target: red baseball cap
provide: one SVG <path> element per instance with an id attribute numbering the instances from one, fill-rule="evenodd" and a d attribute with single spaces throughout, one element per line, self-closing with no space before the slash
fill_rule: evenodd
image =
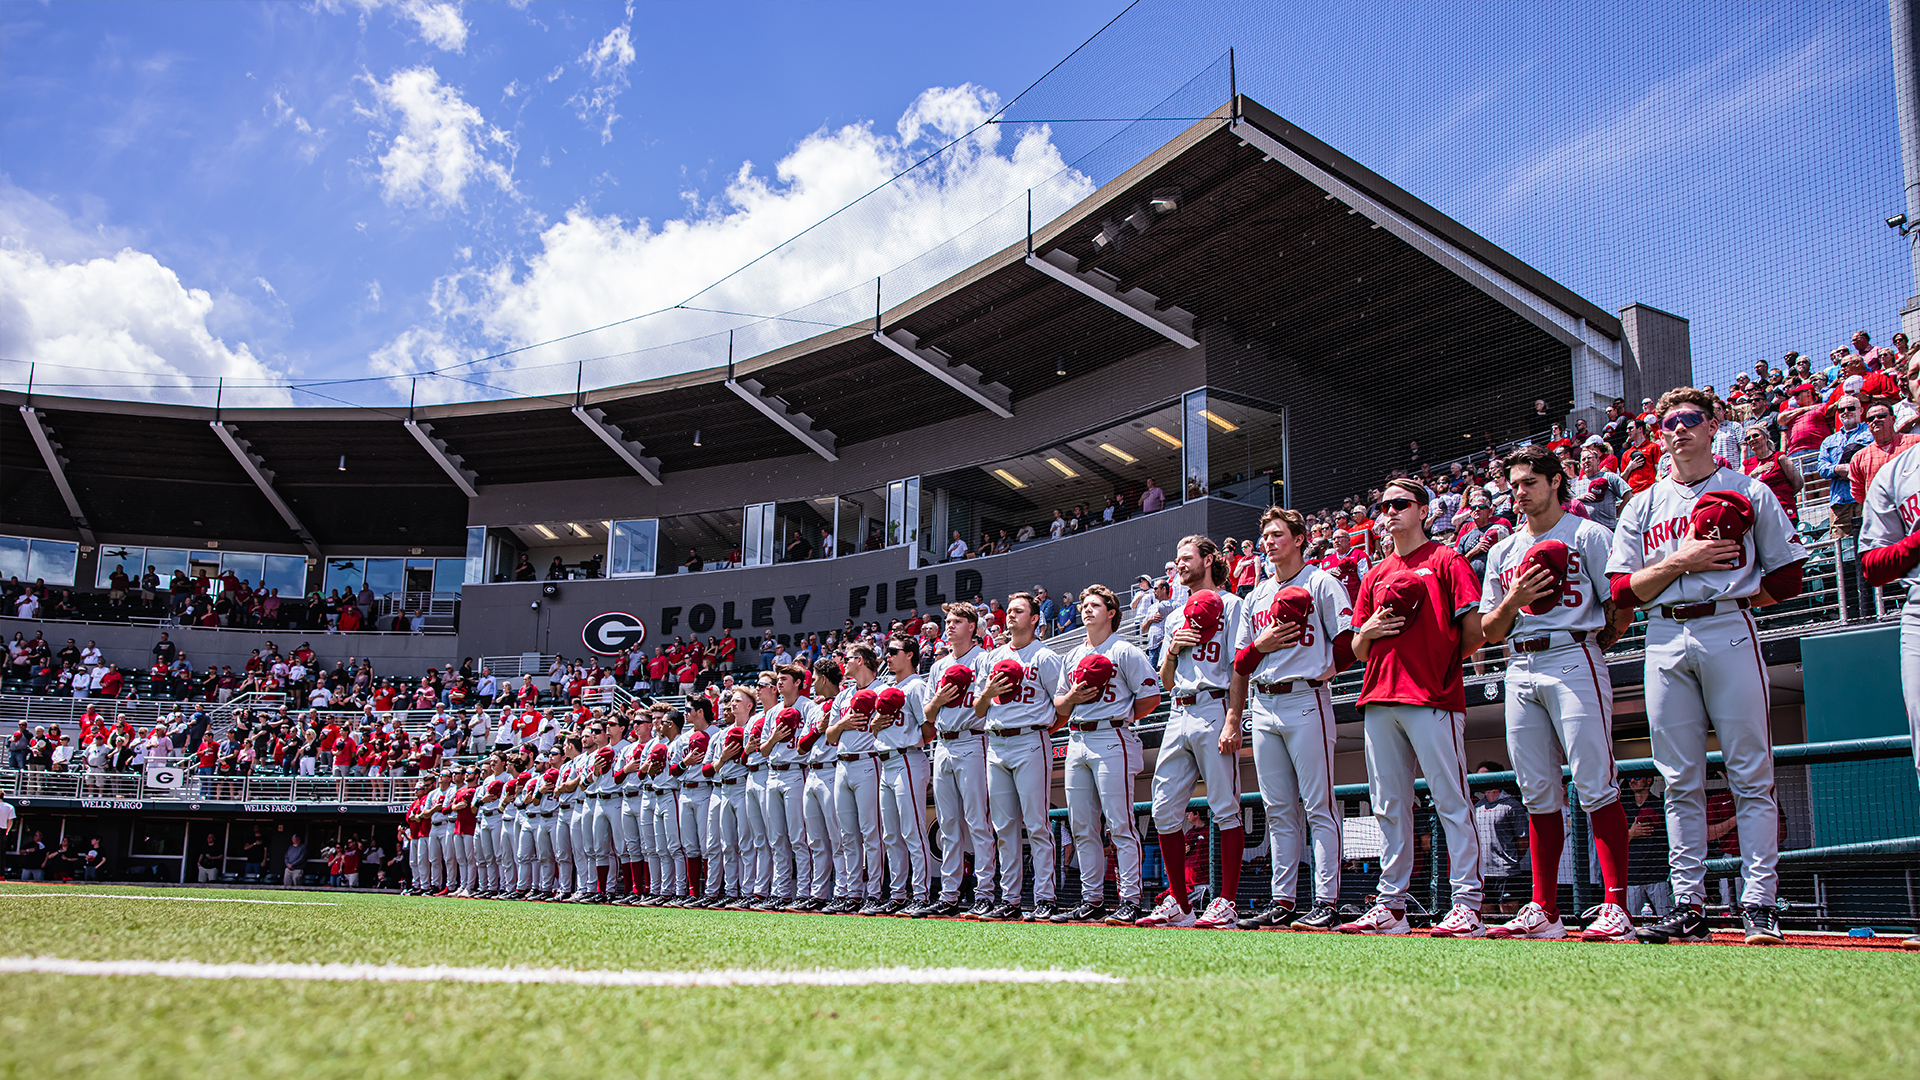
<path id="1" fill-rule="evenodd" d="M 1211 641 L 1221 631 L 1224 615 L 1224 606 L 1217 593 L 1207 590 L 1192 594 L 1183 609 L 1185 624 L 1199 632 L 1199 645 Z"/>
<path id="2" fill-rule="evenodd" d="M 1554 587 L 1553 591 L 1536 599 L 1524 608 L 1532 615 L 1545 615 L 1558 605 L 1564 595 L 1572 551 L 1563 542 L 1549 539 L 1537 543 L 1526 552 L 1518 568 L 1518 575 L 1523 576 L 1536 566 L 1545 569 L 1551 577 Z"/>
<path id="3" fill-rule="evenodd" d="M 873 689 L 862 689 L 857 691 L 852 696 L 848 706 L 850 710 L 863 716 L 871 716 L 877 707 L 878 695 Z"/>
<path id="4" fill-rule="evenodd" d="M 664 764 L 668 755 L 666 744 L 657 744 L 650 750 L 648 755 L 649 761 L 655 764 Z"/>
<path id="5" fill-rule="evenodd" d="M 1102 691 L 1110 684 L 1116 673 L 1115 665 L 1107 656 L 1097 653 L 1089 653 L 1076 664 L 1070 680 Z"/>
<path id="6" fill-rule="evenodd" d="M 610 746 L 602 746 L 596 750 L 595 755 L 597 761 L 603 764 L 612 762 L 615 758 L 616 754 L 614 748 Z"/>
<path id="7" fill-rule="evenodd" d="M 897 687 L 890 686 L 880 690 L 876 697 L 876 711 L 882 715 L 892 716 L 897 715 L 903 710 L 907 700 L 905 693 Z"/>
<path id="8" fill-rule="evenodd" d="M 1735 491 L 1709 491 L 1698 499 L 1691 517 L 1692 535 L 1698 538 L 1721 539 L 1738 541 L 1744 537 L 1754 524 L 1754 514 L 1751 502 L 1745 495 Z"/>
<path id="9" fill-rule="evenodd" d="M 948 667 L 941 677 L 940 682 L 942 686 L 951 686 L 958 692 L 963 694 L 971 687 L 974 675 L 973 671 L 969 666 L 957 663 Z"/>
<path id="10" fill-rule="evenodd" d="M 704 756 L 708 749 L 710 742 L 710 735 L 704 731 L 694 731 L 689 735 L 688 744 L 690 753 L 696 756 Z"/>
<path id="11" fill-rule="evenodd" d="M 804 715 L 796 708 L 788 707 L 782 709 L 775 718 L 776 726 L 783 725 L 798 728 L 804 721 Z"/>
<path id="12" fill-rule="evenodd" d="M 552 783 L 557 782 L 559 775 L 559 770 L 554 768 L 549 768 L 541 775 L 544 782 Z"/>
<path id="13" fill-rule="evenodd" d="M 1412 618 L 1419 610 L 1426 596 L 1426 587 L 1418 575 L 1404 569 L 1394 571 L 1383 580 L 1378 590 L 1380 605 L 1401 618 Z"/>
<path id="14" fill-rule="evenodd" d="M 1310 591 L 1297 586 L 1286 586 L 1277 593 L 1270 611 L 1271 622 L 1278 623 L 1284 621 L 1304 628 L 1315 609 Z"/>
<path id="15" fill-rule="evenodd" d="M 990 677 L 1003 677 L 1013 684 L 1014 690 L 997 696 L 995 702 L 999 704 L 1006 704 L 1012 702 L 1025 681 L 1026 673 L 1025 666 L 1018 660 L 1010 657 L 998 661 L 991 670 Z"/>

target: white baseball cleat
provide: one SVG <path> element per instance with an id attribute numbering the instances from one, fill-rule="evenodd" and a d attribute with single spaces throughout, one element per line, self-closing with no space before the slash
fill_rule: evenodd
<path id="1" fill-rule="evenodd" d="M 1234 903 L 1224 898 L 1217 897 L 1212 900 L 1204 911 L 1193 923 L 1196 928 L 1219 929 L 1237 929 L 1238 914 Z"/>
<path id="2" fill-rule="evenodd" d="M 1340 924 L 1336 928 L 1339 933 L 1374 935 L 1406 935 L 1410 933 L 1410 927 L 1403 913 L 1382 904 L 1376 904 L 1356 920 Z"/>
<path id="3" fill-rule="evenodd" d="M 1563 939 L 1567 937 L 1567 931 L 1563 922 L 1557 915 L 1549 916 L 1541 905 L 1535 902 L 1530 902 L 1524 906 L 1507 922 L 1486 928 L 1486 936 L 1501 939 Z"/>
<path id="4" fill-rule="evenodd" d="M 1429 933 L 1429 937 L 1450 938 L 1462 937 L 1471 938 L 1484 937 L 1488 932 L 1477 911 L 1463 904 L 1455 903 L 1446 918 L 1432 927 Z"/>
<path id="5" fill-rule="evenodd" d="M 1153 911 L 1138 921 L 1136 925 L 1144 927 L 1193 927 L 1197 921 L 1190 911 L 1183 910 L 1175 899 L 1170 894 L 1157 905 Z"/>
<path id="6" fill-rule="evenodd" d="M 1620 905 L 1604 903 L 1591 911 L 1593 919 L 1581 933 L 1581 941 L 1637 942 L 1634 926 L 1629 915 Z"/>

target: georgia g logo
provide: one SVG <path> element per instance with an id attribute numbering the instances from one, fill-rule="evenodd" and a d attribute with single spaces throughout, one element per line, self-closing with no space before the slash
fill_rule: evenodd
<path id="1" fill-rule="evenodd" d="M 644 643 L 647 633 L 644 622 L 634 615 L 623 612 L 607 612 L 596 616 L 586 622 L 582 630 L 582 642 L 587 649 L 600 655 L 613 655 Z"/>

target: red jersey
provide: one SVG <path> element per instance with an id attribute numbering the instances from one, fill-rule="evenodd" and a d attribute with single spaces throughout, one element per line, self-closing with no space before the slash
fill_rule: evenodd
<path id="1" fill-rule="evenodd" d="M 667 675 L 671 666 L 670 660 L 664 655 L 652 657 L 648 662 L 647 669 L 650 680 L 657 682 L 663 680 Z"/>
<path id="2" fill-rule="evenodd" d="M 416 839 L 426 837 L 430 831 L 431 823 L 424 810 L 426 795 L 417 796 L 409 806 L 406 812 L 409 836 Z"/>
<path id="3" fill-rule="evenodd" d="M 455 834 L 460 835 L 475 835 L 478 814 L 472 804 L 476 796 L 476 789 L 470 786 L 459 789 L 455 796 L 455 803 L 465 801 L 469 804 L 467 808 L 455 811 Z"/>
<path id="4" fill-rule="evenodd" d="M 199 766 L 203 768 L 213 768 L 217 762 L 218 756 L 218 744 L 210 738 L 204 740 L 197 749 Z"/>
<path id="5" fill-rule="evenodd" d="M 336 740 L 334 746 L 334 762 L 336 766 L 345 767 L 353 765 L 358 749 L 351 739 L 343 735 Z"/>
<path id="6" fill-rule="evenodd" d="M 1383 581 L 1402 570 L 1416 575 L 1425 586 L 1425 595 L 1417 610 L 1398 634 L 1373 640 L 1369 649 L 1359 704 L 1404 704 L 1464 713 L 1460 618 L 1479 603 L 1480 588 L 1468 562 L 1449 546 L 1429 541 L 1404 558 L 1390 552 L 1367 573 L 1354 600 L 1353 625 L 1357 631 L 1379 605 Z"/>

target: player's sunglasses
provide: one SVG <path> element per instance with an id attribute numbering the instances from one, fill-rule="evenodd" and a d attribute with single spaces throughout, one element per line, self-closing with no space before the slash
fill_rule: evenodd
<path id="1" fill-rule="evenodd" d="M 1402 497 L 1388 499 L 1384 499 L 1378 505 L 1381 510 L 1397 512 L 1404 511 L 1418 503 L 1414 499 Z"/>
<path id="2" fill-rule="evenodd" d="M 889 655 L 900 654 L 911 655 L 915 655 L 915 650 L 893 647 L 891 647 L 886 650 Z"/>
<path id="3" fill-rule="evenodd" d="M 1675 431 L 1684 428 L 1693 428 L 1704 422 L 1707 418 L 1704 413 L 1690 410 L 1672 413 L 1661 419 L 1660 426 L 1667 431 Z"/>

